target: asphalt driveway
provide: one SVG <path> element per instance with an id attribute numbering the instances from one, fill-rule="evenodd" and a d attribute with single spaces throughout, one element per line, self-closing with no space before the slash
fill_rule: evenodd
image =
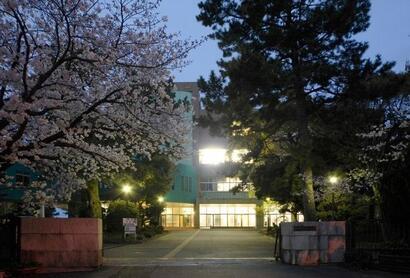
<path id="1" fill-rule="evenodd" d="M 371 277 L 398 277 L 398 275 L 374 271 L 354 271 L 346 268 L 335 266 L 304 267 L 287 265 L 274 261 L 273 256 L 274 240 L 254 230 L 187 230 L 183 231 L 174 231 L 148 241 L 142 244 L 133 244 L 121 246 L 108 246 L 104 251 L 104 268 L 91 272 L 46 275 L 42 277 L 60 277 L 64 278 L 79 277 L 153 277 L 157 278 L 180 277 L 187 277 L 191 278 L 202 277 L 210 278 L 219 277 L 266 277 L 283 278 L 301 277 L 305 278 L 316 277 L 338 277 L 342 278 Z"/>
<path id="2" fill-rule="evenodd" d="M 106 265 L 122 265 L 156 263 L 170 261 L 178 261 L 179 263 L 208 260 L 242 260 L 246 259 L 251 260 L 272 260 L 273 256 L 274 240 L 270 237 L 264 235 L 254 230 L 213 230 L 194 230 L 176 231 L 170 232 L 165 235 L 142 244 L 127 245 L 118 247 L 105 249 L 104 254 Z"/>

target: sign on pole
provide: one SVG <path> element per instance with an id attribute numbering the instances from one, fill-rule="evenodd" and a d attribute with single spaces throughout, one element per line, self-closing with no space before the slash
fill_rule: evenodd
<path id="1" fill-rule="evenodd" d="M 137 222 L 137 218 L 123 218 L 124 236 L 125 239 L 127 235 L 133 235 L 135 238 L 136 236 L 136 230 Z"/>
<path id="2" fill-rule="evenodd" d="M 123 226 L 130 225 L 138 226 L 137 225 L 137 218 L 123 218 Z"/>

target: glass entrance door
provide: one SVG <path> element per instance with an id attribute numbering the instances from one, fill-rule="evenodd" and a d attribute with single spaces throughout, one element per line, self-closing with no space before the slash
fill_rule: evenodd
<path id="1" fill-rule="evenodd" d="M 206 226 L 209 227 L 213 227 L 213 215 L 206 215 Z"/>
<path id="2" fill-rule="evenodd" d="M 200 204 L 200 226 L 203 227 L 256 227 L 256 217 L 255 204 Z"/>
<path id="3" fill-rule="evenodd" d="M 193 226 L 192 219 L 192 215 L 189 215 L 185 214 L 184 216 L 183 214 L 183 219 L 182 224 L 183 222 L 183 227 L 191 227 Z"/>

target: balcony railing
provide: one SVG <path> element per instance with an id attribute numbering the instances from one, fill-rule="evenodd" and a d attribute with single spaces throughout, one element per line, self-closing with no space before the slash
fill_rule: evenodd
<path id="1" fill-rule="evenodd" d="M 239 187 L 243 187 L 243 191 L 249 191 L 249 189 L 253 189 L 253 188 L 249 183 L 247 186 L 243 186 L 242 182 L 240 181 L 211 181 L 209 182 L 201 182 L 199 183 L 200 187 L 200 191 L 205 192 L 216 192 L 214 191 L 221 192 L 229 192 L 235 188 Z"/>
<path id="2" fill-rule="evenodd" d="M 199 194 L 200 198 L 207 199 L 240 199 L 244 200 L 249 199 L 256 199 L 256 198 L 255 194 L 251 191 L 244 192 L 240 192 L 232 193 L 234 192 L 214 191 L 205 191 L 203 192 L 199 192 Z"/>

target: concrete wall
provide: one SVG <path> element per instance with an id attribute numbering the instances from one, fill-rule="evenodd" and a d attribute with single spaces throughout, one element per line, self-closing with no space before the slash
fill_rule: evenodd
<path id="1" fill-rule="evenodd" d="M 281 223 L 281 234 L 282 238 L 281 247 L 281 253 L 282 261 L 289 264 L 306 265 L 316 265 L 320 263 L 338 263 L 344 261 L 345 247 L 345 234 L 346 230 L 344 221 L 333 221 L 329 222 L 295 222 Z"/>
<path id="2" fill-rule="evenodd" d="M 97 267 L 102 265 L 102 224 L 101 219 L 87 218 L 70 218 L 66 219 L 44 218 L 21 218 L 21 263 L 38 262 L 42 267 L 49 268 L 78 268 Z"/>

